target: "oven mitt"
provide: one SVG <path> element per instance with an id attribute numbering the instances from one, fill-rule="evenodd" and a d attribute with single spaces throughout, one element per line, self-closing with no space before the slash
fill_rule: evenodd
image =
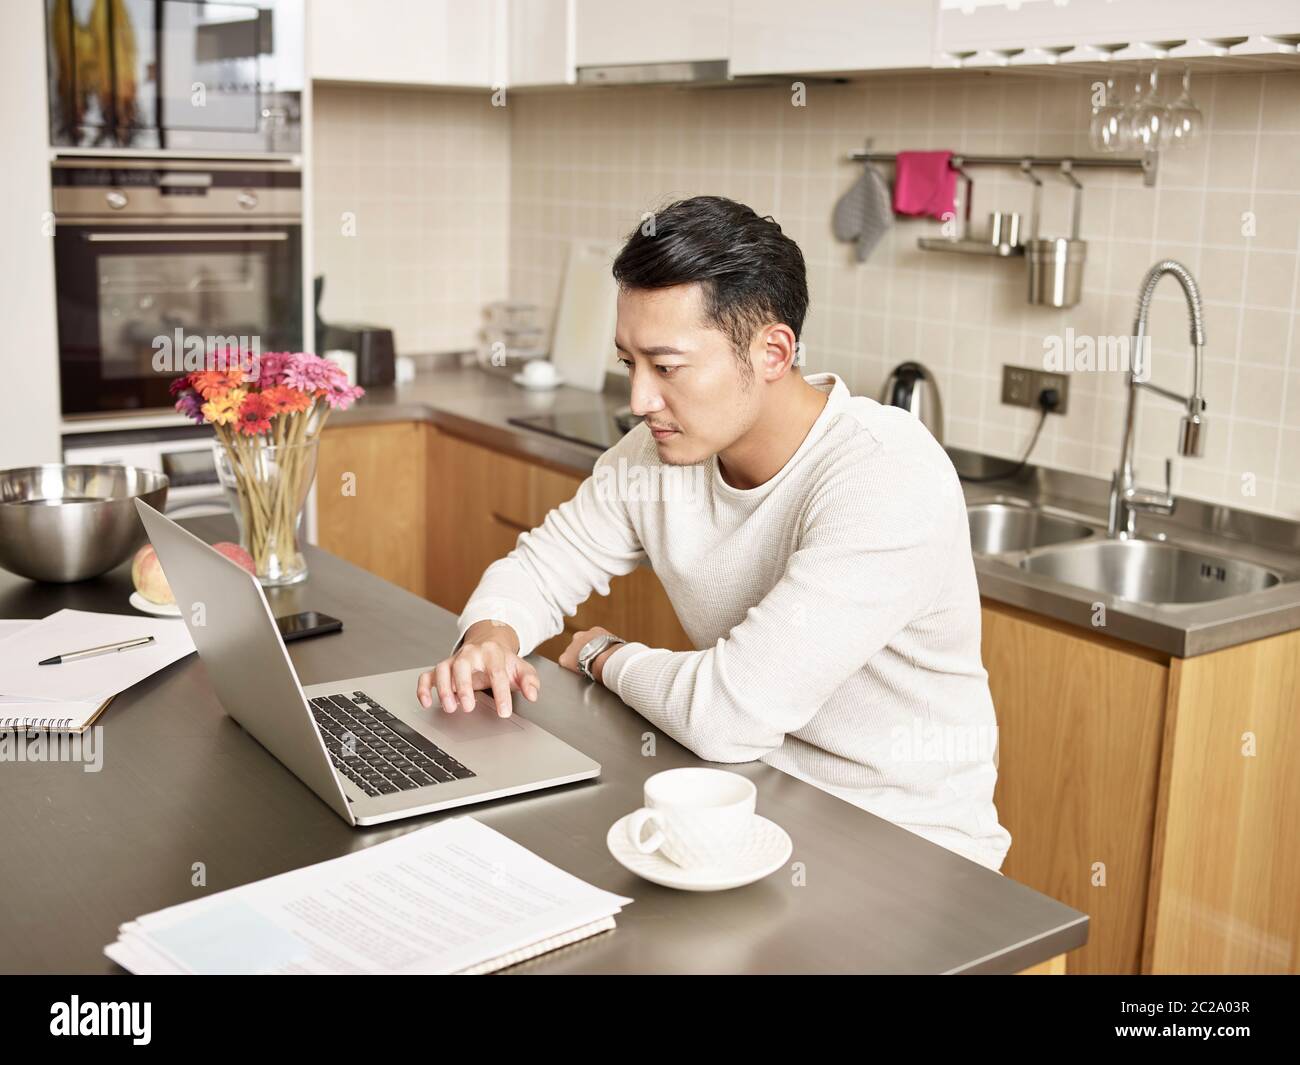
<path id="1" fill-rule="evenodd" d="M 838 240 L 856 242 L 856 258 L 858 262 L 864 262 L 891 224 L 893 219 L 891 195 L 884 179 L 871 163 L 866 161 L 862 172 L 852 186 L 837 202 L 833 211 L 832 226 L 833 234 Z"/>

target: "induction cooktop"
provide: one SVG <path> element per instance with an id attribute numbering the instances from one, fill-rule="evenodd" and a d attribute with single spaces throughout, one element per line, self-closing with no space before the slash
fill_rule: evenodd
<path id="1" fill-rule="evenodd" d="M 629 430 L 642 420 L 625 408 L 616 412 L 572 412 L 508 418 L 507 423 L 542 432 L 567 441 L 605 451 L 611 447 Z"/>

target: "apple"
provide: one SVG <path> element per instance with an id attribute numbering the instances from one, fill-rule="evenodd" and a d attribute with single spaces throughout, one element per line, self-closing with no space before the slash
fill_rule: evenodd
<path id="1" fill-rule="evenodd" d="M 137 551 L 133 558 L 131 570 L 132 580 L 135 588 L 143 598 L 152 603 L 163 605 L 174 604 L 174 597 L 152 544 L 146 544 Z"/>
<path id="2" fill-rule="evenodd" d="M 161 605 L 175 604 L 174 597 L 152 544 L 146 544 L 137 551 L 132 560 L 131 574 L 135 589 L 149 602 Z M 251 573 L 256 574 L 255 564 L 250 554 L 239 544 L 224 541 L 211 545 L 217 551 Z"/>
<path id="3" fill-rule="evenodd" d="M 249 552 L 237 543 L 223 541 L 212 544 L 213 548 L 242 567 L 250 573 L 256 575 L 256 569 L 254 561 Z"/>

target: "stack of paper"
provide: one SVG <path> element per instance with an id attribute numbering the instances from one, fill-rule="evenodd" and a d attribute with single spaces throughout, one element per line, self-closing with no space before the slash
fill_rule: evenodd
<path id="1" fill-rule="evenodd" d="M 63 609 L 39 621 L 7 622 L 0 629 L 0 728 L 80 732 L 88 728 L 114 695 L 196 650 L 185 624 L 173 620 Z M 155 643 L 121 651 L 54 665 L 40 666 L 40 661 L 57 655 L 151 635 Z"/>
<path id="2" fill-rule="evenodd" d="M 494 971 L 613 928 L 615 914 L 633 900 L 604 891 L 568 874 L 471 817 L 456 817 L 342 857 L 145 915 L 120 927 L 118 940 L 104 949 L 108 957 L 136 974 L 476 974 Z"/>

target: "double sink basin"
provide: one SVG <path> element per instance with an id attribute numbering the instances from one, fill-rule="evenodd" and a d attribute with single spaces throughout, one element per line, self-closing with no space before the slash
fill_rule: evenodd
<path id="1" fill-rule="evenodd" d="M 998 557 L 1031 574 L 1098 593 L 1155 606 L 1206 603 L 1261 591 L 1297 577 L 1245 559 L 1161 540 L 1108 538 L 1105 526 L 1069 511 L 1010 498 L 968 505 L 972 550 L 978 554 Z"/>

